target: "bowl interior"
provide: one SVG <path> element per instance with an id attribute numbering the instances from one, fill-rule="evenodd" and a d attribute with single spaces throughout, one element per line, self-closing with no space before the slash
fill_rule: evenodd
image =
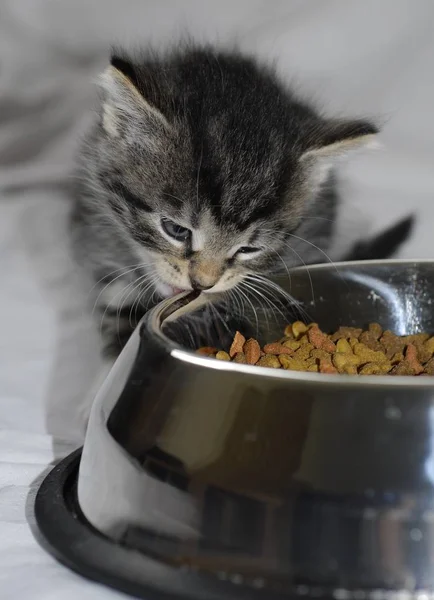
<path id="1" fill-rule="evenodd" d="M 275 280 L 282 292 L 272 285 L 268 286 L 261 280 L 255 292 L 251 283 L 240 292 L 233 292 L 217 307 L 209 306 L 193 312 L 163 326 L 163 331 L 168 338 L 187 349 L 195 349 L 202 345 L 210 345 L 222 348 L 228 347 L 237 328 L 246 335 L 256 337 L 262 344 L 281 337 L 285 325 L 298 319 L 308 322 L 316 321 L 324 331 L 331 332 L 342 326 L 366 327 L 370 322 L 375 322 L 399 335 L 406 335 L 421 332 L 434 332 L 433 298 L 434 294 L 434 261 L 374 261 L 361 263 L 339 263 L 335 265 L 320 265 L 292 270 L 290 275 Z"/>

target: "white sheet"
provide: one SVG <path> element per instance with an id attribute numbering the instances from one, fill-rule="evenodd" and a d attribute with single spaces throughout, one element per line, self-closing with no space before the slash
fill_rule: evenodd
<path id="1" fill-rule="evenodd" d="M 120 40 L 132 45 L 138 38 L 163 44 L 186 26 L 198 39 L 238 39 L 240 45 L 264 56 L 279 57 L 279 69 L 330 111 L 377 115 L 385 120 L 383 152 L 356 160 L 345 169 L 343 186 L 347 206 L 342 222 L 355 221 L 362 233 L 377 231 L 413 207 L 420 214 L 415 237 L 403 250 L 403 256 L 433 256 L 434 186 L 434 72 L 431 65 L 434 54 L 434 3 L 430 0 L 366 0 L 358 3 L 345 0 L 223 0 L 216 2 L 200 0 L 125 0 L 116 3 L 105 0 L 2 0 L 0 8 L 0 463 L 0 599 L 107 599 L 121 596 L 84 581 L 54 562 L 34 541 L 28 523 L 32 517 L 25 505 L 29 487 L 53 458 L 50 434 L 75 446 L 81 443 L 80 403 L 99 366 L 98 340 L 89 317 L 84 283 L 69 256 L 67 226 L 69 200 L 67 183 L 78 133 L 84 128 L 93 96 L 91 81 L 104 63 L 107 43 Z M 355 232 L 353 227 L 350 235 L 342 233 L 340 243 L 344 247 Z"/>

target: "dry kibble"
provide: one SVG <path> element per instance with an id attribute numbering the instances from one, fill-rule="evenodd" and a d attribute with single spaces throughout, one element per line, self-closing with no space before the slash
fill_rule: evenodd
<path id="1" fill-rule="evenodd" d="M 308 328 L 304 323 L 300 321 L 296 321 L 296 322 L 292 324 L 292 332 L 295 338 L 296 339 L 297 339 L 308 330 Z"/>
<path id="2" fill-rule="evenodd" d="M 358 339 L 363 331 L 361 328 L 348 327 L 344 327 L 340 326 L 337 332 L 330 336 L 332 341 L 336 341 L 340 339 L 346 339 L 353 338 Z"/>
<path id="3" fill-rule="evenodd" d="M 304 361 L 308 359 L 309 358 L 314 347 L 311 343 L 307 343 L 303 345 L 302 345 L 299 350 L 298 350 L 293 354 L 293 358 L 296 360 L 300 361 Z"/>
<path id="4" fill-rule="evenodd" d="M 234 339 L 230 348 L 229 353 L 229 354 L 231 358 L 235 356 L 236 354 L 241 353 L 243 352 L 243 348 L 246 341 L 246 339 L 238 330 L 235 334 Z"/>
<path id="5" fill-rule="evenodd" d="M 359 342 L 362 343 L 370 349 L 370 350 L 384 352 L 384 350 L 376 334 L 370 331 L 366 331 L 361 334 L 359 338 Z"/>
<path id="6" fill-rule="evenodd" d="M 357 343 L 354 348 L 354 354 L 360 358 L 360 364 L 364 363 L 373 362 L 387 362 L 387 357 L 384 352 L 378 351 L 374 351 L 369 348 L 365 345 L 361 343 Z"/>
<path id="7" fill-rule="evenodd" d="M 394 365 L 399 363 L 404 360 L 404 355 L 401 351 L 400 353 L 397 353 L 392 357 L 391 362 Z"/>
<path id="8" fill-rule="evenodd" d="M 324 373 L 333 374 L 337 374 L 338 372 L 336 368 L 333 365 L 330 360 L 324 359 L 320 359 L 319 364 L 319 372 Z"/>
<path id="9" fill-rule="evenodd" d="M 271 343 L 264 346 L 264 350 L 265 354 L 271 354 L 275 355 L 286 354 L 290 355 L 293 354 L 293 350 L 279 343 Z"/>
<path id="10" fill-rule="evenodd" d="M 432 354 L 434 354 L 434 336 L 432 337 L 431 337 L 426 341 L 424 345 L 427 350 Z"/>
<path id="11" fill-rule="evenodd" d="M 261 355 L 261 349 L 259 344 L 256 339 L 250 338 L 244 345 L 243 349 L 246 359 L 247 363 L 252 365 L 256 364 L 259 359 Z"/>
<path id="12" fill-rule="evenodd" d="M 253 338 L 246 340 L 242 333 L 237 331 L 228 352 L 209 346 L 197 349 L 199 354 L 237 363 L 255 365 L 268 368 L 330 374 L 373 376 L 391 375 L 398 376 L 434 376 L 434 337 L 426 333 L 399 336 L 388 330 L 384 331 L 378 323 L 371 323 L 366 330 L 352 327 L 340 327 L 336 332 L 329 335 L 322 331 L 316 323 L 304 324 L 300 320 L 285 327 L 285 336 L 279 340 L 269 342 L 261 348 L 259 342 Z"/>
<path id="13" fill-rule="evenodd" d="M 355 370 L 353 368 L 349 369 L 349 367 L 357 367 L 361 362 L 359 357 L 351 353 L 334 353 L 332 359 L 333 363 L 337 370 L 341 373 L 347 373 L 348 370 L 353 371 Z"/>
<path id="14" fill-rule="evenodd" d="M 406 345 L 399 336 L 395 335 L 390 330 L 386 330 L 381 337 L 380 340 L 381 343 L 385 349 L 386 355 L 389 359 L 394 355 L 398 353 L 402 353 L 404 350 Z"/>
<path id="15" fill-rule="evenodd" d="M 372 362 L 364 364 L 358 372 L 362 375 L 383 375 L 389 372 L 391 368 L 391 364 L 385 362 L 379 363 Z"/>
<path id="16" fill-rule="evenodd" d="M 322 359 L 330 361 L 330 353 L 326 352 L 325 350 L 317 349 L 313 349 L 310 354 L 310 358 L 320 359 L 318 360 Z"/>
<path id="17" fill-rule="evenodd" d="M 329 352 L 334 352 L 336 348 L 335 344 L 330 340 L 328 336 L 321 331 L 317 325 L 313 325 L 308 332 L 308 337 L 310 342 L 315 348 L 325 350 Z"/>
<path id="18" fill-rule="evenodd" d="M 293 329 L 292 328 L 292 324 L 288 325 L 287 325 L 284 330 L 284 334 L 287 339 L 294 339 Z"/>
<path id="19" fill-rule="evenodd" d="M 205 356 L 215 356 L 218 351 L 218 349 L 214 347 L 209 346 L 205 346 L 200 348 L 197 350 L 197 353 Z"/>
<path id="20" fill-rule="evenodd" d="M 283 341 L 283 346 L 288 348 L 294 351 L 299 349 L 301 344 L 300 343 L 299 341 L 293 340 L 288 340 L 284 342 Z"/>
<path id="21" fill-rule="evenodd" d="M 352 348 L 350 344 L 345 338 L 342 338 L 338 340 L 336 344 L 336 348 L 337 352 L 342 353 L 348 353 L 352 354 L 353 352 Z"/>
<path id="22" fill-rule="evenodd" d="M 310 365 L 306 363 L 306 361 L 290 357 L 287 355 L 280 355 L 279 358 L 280 363 L 284 369 L 290 370 L 301 371 L 306 371 Z"/>
<path id="23" fill-rule="evenodd" d="M 405 354 L 405 359 L 411 366 L 415 374 L 420 374 L 424 370 L 422 366 L 419 362 L 417 356 L 417 352 L 416 347 L 412 344 L 408 344 Z"/>
<path id="24" fill-rule="evenodd" d="M 266 354 L 262 357 L 261 357 L 257 363 L 257 366 L 260 366 L 272 368 L 280 368 L 281 364 L 278 357 L 276 355 L 272 354 Z"/>
<path id="25" fill-rule="evenodd" d="M 417 358 L 420 363 L 424 365 L 425 364 L 432 358 L 432 353 L 426 348 L 424 344 L 416 343 L 418 344 L 415 344 L 417 354 Z"/>
<path id="26" fill-rule="evenodd" d="M 247 362 L 245 355 L 243 352 L 238 352 L 233 358 L 233 362 L 240 364 L 246 364 Z"/>

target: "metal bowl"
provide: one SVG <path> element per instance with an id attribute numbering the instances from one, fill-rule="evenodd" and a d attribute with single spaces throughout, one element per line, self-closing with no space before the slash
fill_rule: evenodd
<path id="1" fill-rule="evenodd" d="M 266 310 L 243 315 L 230 306 L 213 321 L 207 306 L 187 294 L 164 302 L 151 311 L 131 338 L 95 400 L 77 477 L 78 457 L 71 457 L 50 476 L 36 501 L 36 514 L 42 533 L 53 552 L 77 571 L 148 599 L 150 589 L 164 597 L 213 598 L 264 598 L 300 596 L 363 600 L 434 593 L 434 521 L 433 498 L 434 464 L 434 379 L 427 377 L 353 376 L 314 374 L 268 369 L 218 361 L 193 353 L 198 345 L 227 345 L 236 329 L 249 331 L 263 341 L 280 337 L 284 325 L 301 314 L 327 331 L 344 325 L 364 327 L 373 320 L 401 335 L 434 330 L 434 261 L 385 261 L 318 266 L 292 270 L 290 278 L 279 282 L 300 304 L 282 303 L 279 314 Z M 62 534 L 70 514 L 70 530 L 80 526 L 87 535 L 85 552 L 79 534 L 71 556 L 71 539 Z M 57 486 L 73 490 L 64 494 L 63 513 L 55 514 L 49 491 Z"/>

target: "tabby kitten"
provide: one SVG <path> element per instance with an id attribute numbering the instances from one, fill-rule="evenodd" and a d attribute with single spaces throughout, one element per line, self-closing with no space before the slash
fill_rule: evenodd
<path id="1" fill-rule="evenodd" d="M 115 354 L 131 333 L 131 316 L 154 300 L 192 288 L 210 294 L 227 290 L 256 275 L 269 275 L 279 267 L 323 261 L 333 238 L 333 225 L 338 205 L 331 171 L 339 156 L 372 142 L 378 127 L 366 120 L 327 120 L 280 83 L 274 71 L 241 54 L 192 47 L 161 56 L 149 54 L 134 59 L 122 52 L 116 52 L 101 79 L 103 93 L 99 117 L 83 146 L 79 168 L 78 191 L 73 221 L 76 255 L 95 281 L 96 301 L 103 313 L 106 340 Z M 389 238 L 378 251 L 385 256 L 400 242 Z M 400 237 L 407 235 L 409 223 L 399 230 Z"/>

